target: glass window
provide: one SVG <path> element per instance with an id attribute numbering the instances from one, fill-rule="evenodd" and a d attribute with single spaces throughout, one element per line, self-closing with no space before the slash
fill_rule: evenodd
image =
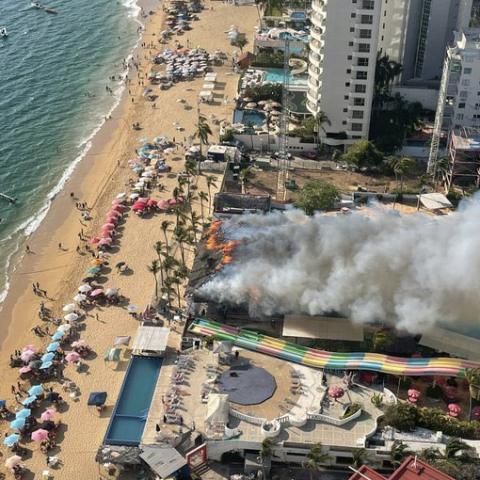
<path id="1" fill-rule="evenodd" d="M 365 104 L 365 99 L 363 98 L 354 98 L 354 106 L 364 106 Z"/>
<path id="2" fill-rule="evenodd" d="M 460 91 L 459 97 L 460 96 L 462 98 L 467 98 L 468 96 L 468 92 L 466 91 Z"/>
<path id="3" fill-rule="evenodd" d="M 470 84 L 470 80 L 468 79 L 463 79 L 461 83 L 462 86 L 469 86 Z"/>
<path id="4" fill-rule="evenodd" d="M 460 109 L 464 109 L 466 104 L 464 103 L 466 102 L 461 102 L 458 104 L 458 108 Z"/>
<path id="5" fill-rule="evenodd" d="M 373 24 L 373 15 L 361 15 L 361 24 Z"/>
<path id="6" fill-rule="evenodd" d="M 356 72 L 356 79 L 361 80 L 367 80 L 368 74 L 368 72 L 361 71 L 357 71 L 359 72 Z"/>
<path id="7" fill-rule="evenodd" d="M 363 66 L 367 67 L 369 64 L 369 59 L 367 58 L 358 58 L 357 62 L 357 66 Z"/>
<path id="8" fill-rule="evenodd" d="M 363 119 L 364 115 L 364 112 L 360 110 L 354 110 L 352 113 L 352 118 L 357 119 Z"/>
<path id="9" fill-rule="evenodd" d="M 366 85 L 358 84 L 356 85 L 355 86 L 355 93 L 366 93 Z"/>
<path id="10" fill-rule="evenodd" d="M 464 68 L 463 71 L 464 74 L 471 74 L 472 70 L 472 68 Z"/>
<path id="11" fill-rule="evenodd" d="M 371 30 L 369 29 L 360 29 L 360 38 L 365 39 L 370 39 L 371 37 Z"/>
<path id="12" fill-rule="evenodd" d="M 362 53 L 369 53 L 370 51 L 370 44 L 363 43 L 359 43 L 358 51 Z"/>
<path id="13" fill-rule="evenodd" d="M 363 124 L 361 123 L 352 123 L 351 128 L 352 131 L 362 131 L 363 129 Z"/>

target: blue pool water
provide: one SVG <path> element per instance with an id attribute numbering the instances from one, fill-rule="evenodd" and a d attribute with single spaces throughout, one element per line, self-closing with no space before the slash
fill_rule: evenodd
<path id="1" fill-rule="evenodd" d="M 110 445 L 119 445 L 136 446 L 140 443 L 148 413 L 163 359 L 156 357 L 150 357 L 132 356 L 106 433 L 104 443 Z"/>
<path id="2" fill-rule="evenodd" d="M 262 112 L 257 110 L 248 110 L 236 109 L 234 112 L 233 123 L 241 123 L 245 125 L 257 126 L 261 126 L 265 123 L 266 119 L 266 115 Z"/>
<path id="3" fill-rule="evenodd" d="M 271 68 L 267 69 L 262 69 L 266 71 L 265 79 L 267 82 L 276 83 L 283 83 L 284 79 L 283 69 L 275 68 Z M 289 83 L 292 85 L 300 85 L 307 84 L 308 77 L 303 75 L 293 75 L 289 72 Z"/>

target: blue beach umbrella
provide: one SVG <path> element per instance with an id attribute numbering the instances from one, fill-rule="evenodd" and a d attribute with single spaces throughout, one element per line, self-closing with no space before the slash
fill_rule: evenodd
<path id="1" fill-rule="evenodd" d="M 49 368 L 54 364 L 50 361 L 46 361 L 48 362 L 43 362 L 40 367 L 40 369 L 47 369 Z"/>
<path id="2" fill-rule="evenodd" d="M 22 418 L 26 418 L 31 415 L 31 409 L 25 408 L 16 413 L 16 417 L 17 419 Z"/>
<path id="3" fill-rule="evenodd" d="M 55 354 L 51 352 L 44 354 L 41 358 L 42 362 L 48 362 L 52 361 L 55 357 Z"/>
<path id="4" fill-rule="evenodd" d="M 17 418 L 10 423 L 10 428 L 17 430 L 21 429 L 25 426 L 26 420 L 25 418 Z"/>
<path id="5" fill-rule="evenodd" d="M 56 351 L 60 346 L 60 343 L 58 342 L 53 342 L 47 346 L 47 352 L 51 352 L 52 353 Z"/>
<path id="6" fill-rule="evenodd" d="M 63 338 L 65 334 L 66 333 L 62 332 L 59 331 L 55 333 L 54 334 L 52 337 L 52 341 L 53 339 L 56 343 L 57 342 Z"/>
<path id="7" fill-rule="evenodd" d="M 28 391 L 28 394 L 31 396 L 36 396 L 41 395 L 44 391 L 43 386 L 40 384 L 32 386 Z"/>
<path id="8" fill-rule="evenodd" d="M 6 401 L 4 400 L 0 400 L 0 408 L 4 408 L 6 405 Z"/>
<path id="9" fill-rule="evenodd" d="M 22 405 L 27 406 L 31 404 L 37 400 L 37 397 L 34 395 L 29 397 L 24 400 L 23 399 Z"/>
<path id="10" fill-rule="evenodd" d="M 20 435 L 16 434 L 12 434 L 10 435 L 4 439 L 3 444 L 10 447 L 14 445 L 19 442 L 20 438 Z"/>

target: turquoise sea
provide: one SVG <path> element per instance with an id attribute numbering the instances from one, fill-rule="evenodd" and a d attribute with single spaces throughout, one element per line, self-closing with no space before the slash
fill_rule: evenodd
<path id="1" fill-rule="evenodd" d="M 138 39 L 137 33 L 139 8 L 133 0 L 40 0 L 40 4 L 55 8 L 57 15 L 33 8 L 29 0 L 0 0 L 0 26 L 6 26 L 9 36 L 0 40 L 0 191 L 18 199 L 14 206 L 0 198 L 0 302 L 4 299 L 8 286 L 8 273 L 14 266 L 15 252 L 23 245 L 26 236 L 33 232 L 47 213 L 51 198 L 58 193 L 88 148 L 91 140 L 106 116 L 116 106 L 124 84 L 117 76 L 124 74 L 122 62 L 132 51 Z M 106 92 L 106 84 L 113 88 L 113 94 Z M 116 81 L 109 80 L 112 75 L 117 77 Z"/>

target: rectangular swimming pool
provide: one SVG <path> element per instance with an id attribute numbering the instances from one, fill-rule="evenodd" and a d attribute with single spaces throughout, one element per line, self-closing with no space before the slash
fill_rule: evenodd
<path id="1" fill-rule="evenodd" d="M 261 111 L 257 110 L 249 110 L 237 109 L 234 111 L 233 124 L 240 123 L 249 126 L 261 126 L 265 123 L 266 119 L 266 114 Z"/>
<path id="2" fill-rule="evenodd" d="M 284 74 L 283 69 L 279 68 L 270 68 L 266 69 L 261 69 L 265 71 L 265 81 L 273 83 L 283 83 L 284 79 Z M 289 71 L 289 84 L 298 86 L 307 85 L 308 79 L 308 75 L 292 75 Z"/>
<path id="3" fill-rule="evenodd" d="M 114 408 L 104 440 L 104 444 L 113 445 L 118 445 L 135 446 L 139 445 L 141 439 L 159 374 L 163 359 L 158 357 L 152 357 L 132 356 L 122 385 L 118 399 Z"/>

